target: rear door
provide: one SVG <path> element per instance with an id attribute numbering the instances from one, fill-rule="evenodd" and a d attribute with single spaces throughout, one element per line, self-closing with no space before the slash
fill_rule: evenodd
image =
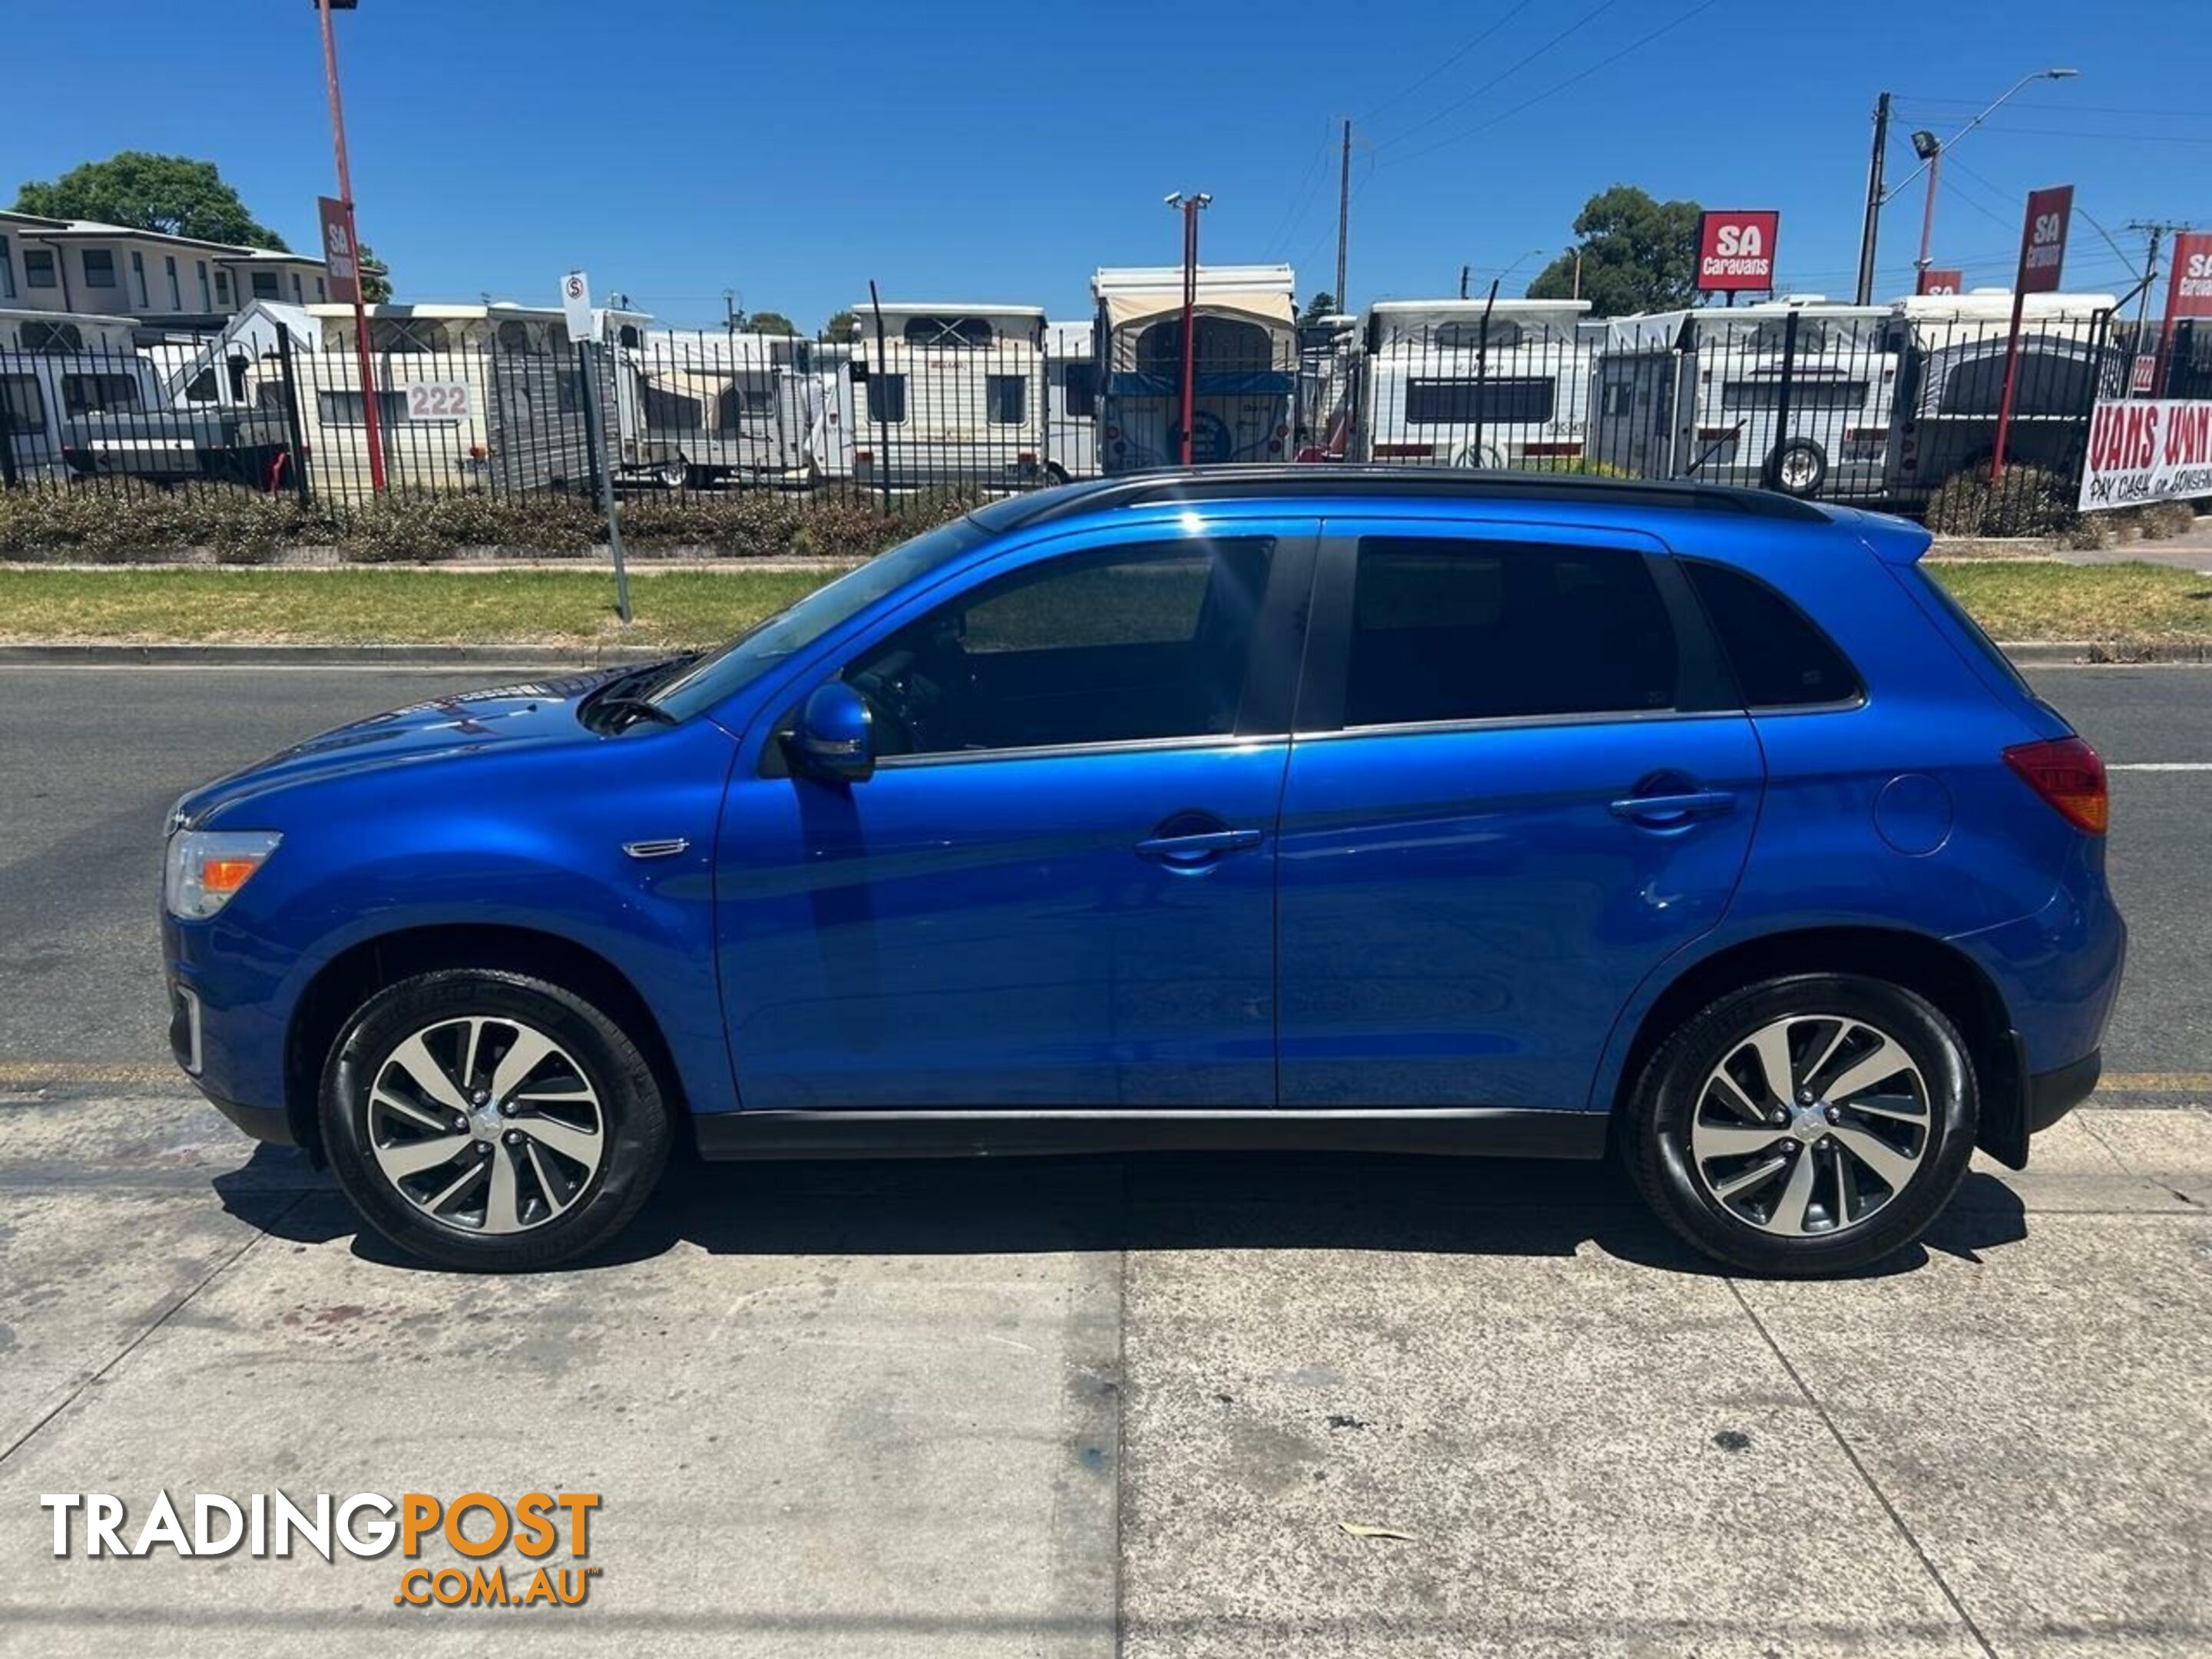
<path id="1" fill-rule="evenodd" d="M 1583 1108 L 1609 1028 L 1638 982 L 1667 956 L 1717 924 L 1742 872 L 1764 786 L 1759 745 L 1718 662 L 1693 598 L 1662 544 L 1632 533 L 1550 526 L 1366 518 L 1329 521 L 1322 538 L 1313 621 L 1279 832 L 1279 1091 L 1285 1107 L 1488 1106 Z"/>

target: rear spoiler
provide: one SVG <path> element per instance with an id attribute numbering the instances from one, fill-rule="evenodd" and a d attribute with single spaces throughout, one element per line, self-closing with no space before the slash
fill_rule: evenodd
<path id="1" fill-rule="evenodd" d="M 1915 563 L 1927 552 L 1934 538 L 1932 533 L 1923 526 L 1883 514 L 1865 514 L 1858 527 L 1863 539 L 1876 556 L 1887 562 L 1902 566 Z"/>

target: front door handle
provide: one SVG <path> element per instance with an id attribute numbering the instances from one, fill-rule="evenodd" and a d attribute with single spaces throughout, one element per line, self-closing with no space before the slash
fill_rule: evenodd
<path id="1" fill-rule="evenodd" d="M 1736 797 L 1731 791 L 1703 790 L 1632 796 L 1611 802 L 1610 811 L 1615 815 L 1648 827 L 1662 828 L 1678 826 L 1697 817 L 1717 816 L 1733 810 Z"/>
<path id="2" fill-rule="evenodd" d="M 1186 867 L 1208 863 L 1224 854 L 1259 846 L 1264 837 L 1259 829 L 1225 829 L 1152 836 L 1136 843 L 1133 850 L 1139 856 L 1172 866 Z"/>

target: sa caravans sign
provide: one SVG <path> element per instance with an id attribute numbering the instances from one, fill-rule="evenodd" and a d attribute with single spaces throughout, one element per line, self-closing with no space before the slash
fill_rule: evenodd
<path id="1" fill-rule="evenodd" d="M 1696 288 L 1701 292 L 1771 291 L 1774 285 L 1774 264 L 1779 215 L 1777 210 L 1707 210 L 1700 216 Z"/>

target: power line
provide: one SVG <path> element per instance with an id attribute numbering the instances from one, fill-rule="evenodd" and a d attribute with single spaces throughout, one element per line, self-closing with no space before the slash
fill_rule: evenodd
<path id="1" fill-rule="evenodd" d="M 1636 52 L 1711 9 L 1719 0 L 1702 0 L 1686 12 L 1550 88 L 1483 122 L 1407 155 L 1393 157 L 1395 162 L 1412 161 L 1471 137 L 1546 100 Z"/>
<path id="2" fill-rule="evenodd" d="M 1447 104 L 1388 142 L 1395 145 L 1478 99 L 1553 49 L 1620 1 L 1601 0 L 1597 5 L 1489 81 L 1463 96 Z"/>
<path id="3" fill-rule="evenodd" d="M 1425 74 L 1403 87 L 1377 105 L 1371 107 L 1358 118 L 1362 125 L 1371 125 L 1376 116 L 1434 79 L 1474 49 L 1489 39 L 1532 3 L 1534 0 L 1518 0 L 1488 27 L 1439 62 Z"/>

